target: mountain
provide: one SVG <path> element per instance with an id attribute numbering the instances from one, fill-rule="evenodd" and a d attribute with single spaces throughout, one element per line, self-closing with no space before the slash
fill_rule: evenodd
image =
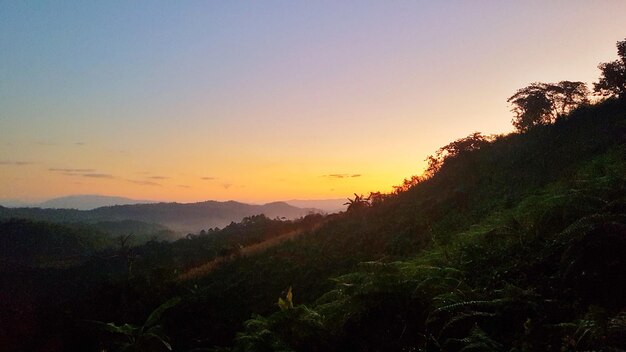
<path id="1" fill-rule="evenodd" d="M 31 207 L 61 209 L 68 209 L 89 210 L 106 206 L 150 203 L 154 203 L 154 201 L 144 200 L 138 200 L 122 197 L 98 195 L 72 195 L 70 196 L 60 197 L 51 199 L 38 204 L 31 205 Z"/>
<path id="2" fill-rule="evenodd" d="M 0 199 L 0 206 L 12 208 L 33 206 L 33 204 L 31 203 L 16 199 Z"/>
<path id="3" fill-rule="evenodd" d="M 296 207 L 305 208 L 313 208 L 322 210 L 327 213 L 335 213 L 347 210 L 345 204 L 347 200 L 346 198 L 341 198 L 339 199 L 330 199 L 308 200 L 297 200 L 299 199 L 289 200 L 285 201 L 286 203 Z"/>
<path id="4" fill-rule="evenodd" d="M 63 209 L 21 208 L 8 208 L 0 207 L 0 219 L 20 218 L 57 223 L 93 223 L 107 221 L 120 221 L 131 220 L 162 225 L 179 233 L 198 232 L 203 229 L 226 226 L 232 222 L 240 221 L 245 217 L 254 215 L 263 214 L 270 218 L 283 217 L 290 219 L 302 217 L 310 213 L 318 213 L 320 210 L 309 208 L 298 208 L 283 202 L 276 202 L 259 205 L 254 205 L 231 201 L 224 202 L 212 201 L 207 201 L 196 203 L 163 203 L 120 205 L 102 207 L 90 210 Z"/>

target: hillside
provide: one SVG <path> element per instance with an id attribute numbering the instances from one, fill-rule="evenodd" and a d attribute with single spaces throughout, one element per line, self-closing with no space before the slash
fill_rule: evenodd
<path id="1" fill-rule="evenodd" d="M 400 193 L 334 218 L 320 229 L 252 258 L 243 258 L 197 280 L 194 298 L 172 311 L 170 336 L 186 347 L 199 346 L 188 342 L 205 338 L 214 344 L 229 345 L 239 322 L 254 313 L 269 314 L 246 322 L 246 331 L 238 335 L 235 351 L 278 350 L 311 351 L 377 350 L 398 351 L 420 347 L 426 350 L 439 350 L 444 344 L 454 351 L 473 343 L 487 350 L 500 350 L 502 346 L 554 350 L 568 348 L 571 339 L 581 348 L 624 347 L 624 325 L 626 254 L 625 208 L 626 190 L 626 108 L 614 101 L 578 111 L 552 125 L 540 126 L 527 133 L 499 137 L 478 149 L 448 158 L 434 176 Z M 291 286 L 296 307 L 277 311 L 275 300 Z M 224 318 L 219 324 L 204 318 L 215 316 Z"/>
<path id="2" fill-rule="evenodd" d="M 72 223 L 116 222 L 129 220 L 161 225 L 182 234 L 215 227 L 223 227 L 234 221 L 240 221 L 245 217 L 254 215 L 263 214 L 271 218 L 282 217 L 290 219 L 298 218 L 318 210 L 312 209 L 304 209 L 291 206 L 283 202 L 268 203 L 263 205 L 253 205 L 231 201 L 225 202 L 207 201 L 198 203 L 164 203 L 121 205 L 100 208 L 84 211 L 73 209 L 10 208 L 0 207 L 0 219 L 19 218 L 53 222 Z"/>
<path id="3" fill-rule="evenodd" d="M 24 299 L 8 299 L 5 322 L 20 329 L 0 329 L 0 335 L 18 350 L 38 350 L 55 343 L 55 350 L 123 350 L 130 332 L 141 343 L 156 343 L 149 350 L 164 350 L 158 338 L 172 345 L 174 350 L 261 351 L 313 351 L 566 350 L 617 350 L 626 348 L 626 158 L 626 106 L 614 99 L 597 105 L 581 108 L 549 125 L 537 126 L 528 132 L 483 139 L 442 159 L 430 177 L 415 178 L 392 194 L 372 194 L 369 199 L 354 199 L 347 212 L 330 215 L 311 215 L 293 222 L 265 216 L 250 216 L 222 228 L 205 230 L 173 242 L 153 240 L 136 247 L 112 247 L 87 256 L 72 266 L 28 266 L 18 276 L 4 276 L 5 297 L 28 297 L 28 309 L 24 309 Z M 173 205 L 180 213 L 170 214 L 170 203 L 100 208 L 94 213 L 114 219 L 123 212 L 146 221 L 180 219 L 181 212 L 191 220 L 216 204 L 210 202 L 191 205 Z M 140 335 L 147 316 L 156 329 L 158 335 Z M 49 286 L 55 289 L 54 305 L 46 294 Z M 239 209 L 239 204 L 231 201 L 227 205 Z M 278 203 L 273 209 L 284 209 L 286 205 Z"/>

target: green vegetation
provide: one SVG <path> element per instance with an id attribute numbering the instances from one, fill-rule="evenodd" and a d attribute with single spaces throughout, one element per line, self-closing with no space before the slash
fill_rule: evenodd
<path id="1" fill-rule="evenodd" d="M 23 230 L 1 230 L 0 235 L 11 234 L 12 241 L 2 241 L 7 256 L 22 239 L 27 242 L 36 228 L 50 226 L 44 237 L 53 244 L 35 252 L 38 264 L 3 273 L 0 297 L 5 297 L 0 338 L 15 350 L 71 350 L 282 351 L 615 351 L 626 350 L 626 102 L 617 95 L 597 104 L 579 103 L 557 108 L 555 115 L 507 136 L 486 136 L 476 132 L 442 147 L 431 157 L 425 175 L 408 178 L 391 194 L 354 195 L 346 212 L 329 216 L 311 215 L 295 220 L 272 219 L 260 214 L 220 229 L 211 229 L 171 242 L 152 240 L 136 246 L 127 246 L 126 237 L 104 246 L 96 236 L 88 241 L 75 229 L 16 220 L 5 223 Z M 49 266 L 44 263 L 77 251 L 85 254 L 84 259 L 70 266 Z M 210 262 L 210 270 L 186 274 Z M 55 244 L 72 243 L 65 252 Z"/>

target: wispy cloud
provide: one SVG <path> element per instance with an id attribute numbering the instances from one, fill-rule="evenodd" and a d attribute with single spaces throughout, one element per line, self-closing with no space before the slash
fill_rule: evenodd
<path id="1" fill-rule="evenodd" d="M 225 183 L 221 185 L 223 186 L 222 187 L 227 190 L 233 186 L 233 185 L 229 183 Z"/>
<path id="2" fill-rule="evenodd" d="M 214 177 L 201 177 L 202 180 L 216 180 L 216 178 Z"/>
<path id="3" fill-rule="evenodd" d="M 177 185 L 178 187 L 183 188 L 191 188 L 191 186 L 185 185 Z"/>
<path id="4" fill-rule="evenodd" d="M 110 174 L 100 173 L 86 173 L 79 175 L 83 177 L 94 178 L 103 178 L 110 179 L 114 178 L 114 176 Z"/>
<path id="5" fill-rule="evenodd" d="M 83 146 L 87 143 L 83 142 L 75 142 L 74 144 L 77 146 Z"/>
<path id="6" fill-rule="evenodd" d="M 341 179 L 349 176 L 349 174 L 331 174 L 327 175 L 324 175 L 321 177 L 325 177 L 333 179 Z"/>
<path id="7" fill-rule="evenodd" d="M 324 177 L 332 179 L 354 178 L 360 177 L 363 175 L 361 174 L 329 174 L 327 175 L 323 175 L 320 177 Z"/>
<path id="8" fill-rule="evenodd" d="M 73 173 L 93 173 L 97 170 L 93 169 L 87 168 L 49 168 L 48 171 L 54 172 Z"/>
<path id="9" fill-rule="evenodd" d="M 152 176 L 148 177 L 149 179 L 162 180 L 166 179 L 170 179 L 170 177 L 164 176 Z"/>
<path id="10" fill-rule="evenodd" d="M 35 164 L 33 162 L 23 161 L 16 161 L 4 160 L 0 160 L 0 165 L 15 166 L 22 166 Z"/>
<path id="11" fill-rule="evenodd" d="M 125 180 L 127 181 L 138 185 L 151 186 L 161 186 L 161 184 L 154 182 L 150 181 L 134 180 Z"/>

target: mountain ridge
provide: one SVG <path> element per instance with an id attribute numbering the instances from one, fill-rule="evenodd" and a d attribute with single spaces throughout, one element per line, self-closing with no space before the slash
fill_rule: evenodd
<path id="1" fill-rule="evenodd" d="M 19 218 L 60 223 L 76 222 L 83 223 L 92 223 L 102 221 L 120 221 L 131 220 L 162 225 L 181 234 L 191 232 L 198 232 L 203 229 L 226 226 L 232 222 L 240 221 L 244 218 L 253 215 L 264 214 L 271 218 L 277 217 L 291 219 L 302 217 L 311 213 L 321 213 L 320 209 L 295 207 L 284 202 L 274 202 L 261 205 L 256 205 L 232 201 L 223 202 L 210 200 L 205 202 L 189 203 L 163 202 L 158 203 L 132 204 L 106 206 L 88 210 L 66 209 L 49 209 L 25 207 L 19 208 L 12 208 L 0 207 L 0 219 Z"/>

